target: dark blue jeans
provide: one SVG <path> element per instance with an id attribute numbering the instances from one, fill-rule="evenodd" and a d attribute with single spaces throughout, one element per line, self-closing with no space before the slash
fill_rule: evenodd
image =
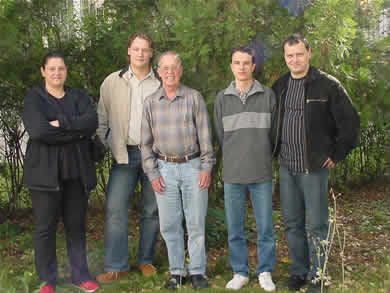
<path id="1" fill-rule="evenodd" d="M 328 177 L 329 173 L 328 169 L 323 169 L 319 171 L 310 173 L 294 173 L 282 166 L 280 168 L 280 190 L 281 210 L 283 215 L 285 226 L 285 231 L 288 244 L 291 262 L 290 271 L 292 275 L 304 275 L 309 274 L 308 277 L 313 278 L 316 274 L 318 268 L 323 268 L 324 260 L 323 250 L 320 241 L 327 239 L 328 227 Z"/>
<path id="2" fill-rule="evenodd" d="M 247 243 L 244 230 L 245 226 L 246 196 L 246 191 L 248 187 L 256 221 L 257 235 L 257 245 L 258 263 L 256 271 L 256 275 L 265 272 L 273 272 L 275 261 L 275 248 L 273 232 L 272 203 L 272 182 L 246 184 L 238 184 L 224 183 L 224 198 L 226 219 L 228 231 L 228 235 L 229 253 L 230 261 L 234 274 L 238 274 L 248 277 L 249 273 Z"/>
<path id="3" fill-rule="evenodd" d="M 130 201 L 139 180 L 141 184 L 141 205 L 142 213 L 140 221 L 140 233 L 138 253 L 138 264 L 151 264 L 153 260 L 155 243 L 159 230 L 158 210 L 154 193 L 150 183 L 148 179 L 142 170 L 140 150 L 136 147 L 128 147 L 128 164 L 114 164 L 111 170 L 107 188 L 105 211 L 105 230 L 104 234 L 105 260 L 104 270 L 108 272 L 117 272 L 129 270 L 128 255 L 129 257 L 128 238 L 128 210 L 130 206 Z"/>

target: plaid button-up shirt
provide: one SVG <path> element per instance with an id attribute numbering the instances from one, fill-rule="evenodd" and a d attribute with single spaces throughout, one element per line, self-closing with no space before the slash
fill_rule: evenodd
<path id="1" fill-rule="evenodd" d="M 215 162 L 215 158 L 211 138 L 211 128 L 206 105 L 200 93 L 197 91 L 180 84 L 176 91 L 176 97 L 172 100 L 167 97 L 162 86 L 153 94 L 144 100 L 143 115 L 141 127 L 141 148 L 143 168 L 149 179 L 152 180 L 160 176 L 157 165 L 157 161 L 156 154 L 165 155 L 171 157 L 180 157 L 200 152 L 201 166 L 201 171 L 211 171 L 212 166 Z"/>

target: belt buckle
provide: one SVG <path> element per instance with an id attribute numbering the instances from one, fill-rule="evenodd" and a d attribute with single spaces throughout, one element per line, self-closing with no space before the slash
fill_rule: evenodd
<path id="1" fill-rule="evenodd" d="M 180 163 L 181 162 L 181 158 L 178 156 L 174 156 L 176 157 L 172 157 L 172 161 L 176 163 Z"/>
<path id="2" fill-rule="evenodd" d="M 178 163 L 184 162 L 188 162 L 190 159 L 191 155 L 186 155 L 182 157 L 177 156 L 171 157 L 170 157 L 166 155 L 161 155 L 162 159 L 167 162 Z"/>

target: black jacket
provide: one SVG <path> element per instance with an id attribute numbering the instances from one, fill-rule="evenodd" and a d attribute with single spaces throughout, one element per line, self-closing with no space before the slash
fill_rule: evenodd
<path id="1" fill-rule="evenodd" d="M 29 136 L 24 163 L 24 173 L 23 184 L 29 189 L 49 191 L 58 191 L 60 188 L 58 158 L 59 146 L 65 144 L 71 143 L 75 145 L 76 152 L 75 156 L 79 163 L 81 179 L 87 193 L 96 186 L 96 175 L 95 164 L 91 157 L 91 142 L 90 137 L 95 131 L 98 125 L 98 120 L 96 111 L 88 96 L 84 91 L 67 87 L 65 88 L 67 96 L 71 101 L 74 107 L 76 115 L 69 120 L 61 113 L 57 104 L 48 95 L 44 88 L 38 87 L 30 90 L 26 95 L 24 101 L 23 122 Z M 60 127 L 51 126 L 48 121 L 58 120 Z"/>
<path id="2" fill-rule="evenodd" d="M 315 171 L 320 169 L 329 156 L 335 162 L 343 160 L 350 151 L 359 144 L 360 132 L 360 119 L 348 95 L 343 87 L 337 79 L 313 67 L 310 67 L 305 83 L 304 123 L 305 127 L 305 168 L 309 171 Z M 281 133 L 285 109 L 285 101 L 290 73 L 287 73 L 279 78 L 272 87 L 276 95 L 277 101 L 275 114 L 272 125 L 272 139 L 274 146 L 273 156 L 279 155 L 281 140 Z"/>

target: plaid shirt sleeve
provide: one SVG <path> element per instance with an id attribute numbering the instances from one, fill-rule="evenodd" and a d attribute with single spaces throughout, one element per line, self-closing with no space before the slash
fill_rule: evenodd
<path id="1" fill-rule="evenodd" d="M 148 177 L 150 181 L 161 176 L 158 169 L 157 160 L 153 151 L 153 145 L 154 141 L 151 123 L 151 115 L 150 117 L 151 110 L 151 106 L 150 99 L 146 99 L 144 103 L 142 119 L 141 126 L 141 147 L 142 165 L 145 173 Z"/>
<path id="2" fill-rule="evenodd" d="M 212 144 L 212 134 L 210 122 L 207 107 L 205 103 L 203 98 L 199 92 L 198 94 L 199 96 L 197 100 L 195 112 L 195 121 L 197 132 L 200 151 L 201 166 L 201 170 L 204 171 L 211 172 L 212 167 L 215 163 L 215 159 L 214 152 Z"/>

